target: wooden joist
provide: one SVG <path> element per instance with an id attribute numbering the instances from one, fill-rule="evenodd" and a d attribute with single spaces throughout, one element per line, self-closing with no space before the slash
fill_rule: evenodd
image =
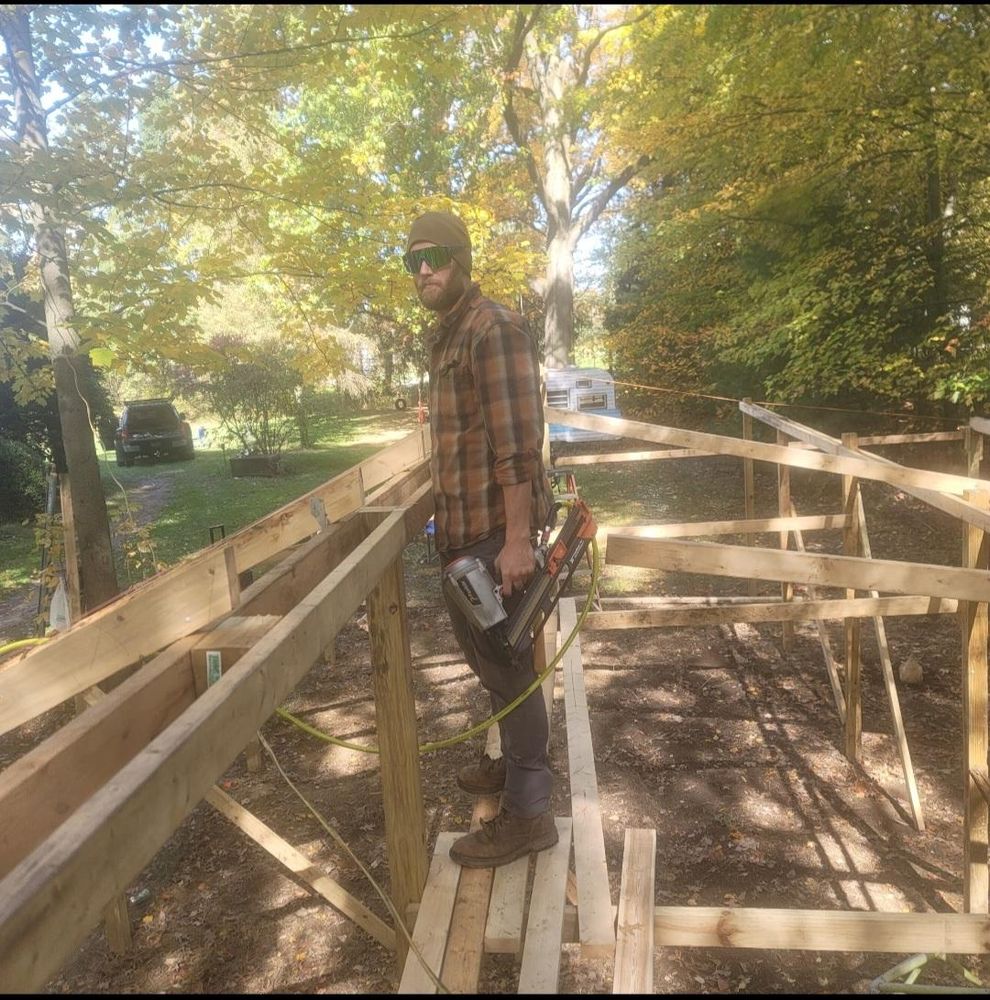
<path id="1" fill-rule="evenodd" d="M 984 571 L 937 565 L 834 555 L 822 555 L 675 539 L 649 539 L 623 536 L 619 530 L 608 538 L 606 557 L 607 563 L 654 569 L 762 580 L 791 580 L 798 583 L 906 594 L 918 594 L 986 602 L 990 597 L 990 577 Z"/>
<path id="2" fill-rule="evenodd" d="M 783 417 L 762 407 L 743 402 L 738 405 L 742 411 L 804 443 L 812 445 L 827 455 L 843 457 L 863 457 L 865 453 L 844 447 L 840 441 L 815 429 Z M 956 495 L 949 496 L 939 492 L 942 488 L 934 483 L 904 483 L 895 483 L 907 493 L 965 522 L 990 530 L 990 513 L 962 499 Z M 869 460 L 875 465 L 885 465 L 891 470 L 904 470 L 903 466 L 877 455 L 869 455 Z M 990 482 L 974 478 L 972 489 L 984 491 L 990 490 Z M 853 473 L 863 478 L 872 478 L 862 473 Z"/>
<path id="3" fill-rule="evenodd" d="M 654 932 L 656 839 L 656 829 L 626 829 L 617 923 L 617 939 L 613 981 L 613 994 L 653 994 Z"/>
<path id="4" fill-rule="evenodd" d="M 360 508 L 367 488 L 422 463 L 428 452 L 428 437 L 420 430 L 264 518 L 144 582 L 82 619 L 65 633 L 34 649 L 0 671 L 0 735 L 109 677 L 117 671 L 222 618 L 239 603 L 238 574 L 320 530 L 321 525 L 313 515 L 309 501 L 319 499 L 329 520 L 337 519 Z M 252 612 L 281 613 L 286 609 L 268 607 Z"/>
<path id="5" fill-rule="evenodd" d="M 590 414 L 545 408 L 548 422 L 664 444 L 710 451 L 714 453 L 777 463 L 785 466 L 823 471 L 883 482 L 896 486 L 932 490 L 958 495 L 968 490 L 990 489 L 990 483 L 973 478 L 906 468 L 893 463 L 886 463 L 873 456 L 858 454 L 854 457 L 811 453 L 777 445 Z"/>
<path id="6" fill-rule="evenodd" d="M 595 465 L 611 463 L 651 461 L 674 459 L 712 457 L 715 452 L 683 448 L 671 448 L 666 450 L 640 451 L 631 451 L 612 453 L 581 455 L 567 455 L 561 459 L 562 467 Z"/>
<path id="7" fill-rule="evenodd" d="M 910 596 L 876 598 L 801 600 L 785 603 L 778 600 L 754 603 L 739 603 L 719 606 L 673 607 L 589 612 L 585 619 L 583 629 L 594 630 L 678 626 L 693 627 L 742 622 L 808 621 L 884 615 L 906 616 L 956 613 L 959 602 L 954 599 Z"/>
<path id="8" fill-rule="evenodd" d="M 101 916 L 104 905 L 134 878 L 257 730 L 310 668 L 408 542 L 402 510 L 388 518 L 226 675 L 118 772 L 117 778 L 97 791 L 0 884 L 0 981 L 13 990 L 31 991 L 43 985 Z"/>
<path id="9" fill-rule="evenodd" d="M 613 957 L 615 947 L 615 934 L 593 748 L 585 690 L 579 636 L 575 638 L 563 659 L 563 673 L 573 827 L 575 869 L 577 880 L 581 951 L 583 956 L 592 958 Z M 560 634 L 567 637 L 575 628 L 577 616 L 574 598 L 564 598 L 559 602 Z"/>
<path id="10" fill-rule="evenodd" d="M 791 516 L 770 518 L 704 522 L 688 522 L 642 526 L 619 526 L 599 525 L 599 530 L 610 536 L 614 531 L 628 537 L 651 538 L 664 538 L 742 534 L 774 533 L 798 529 L 802 531 L 844 529 L 848 521 L 844 514 L 831 515 Z"/>
<path id="11" fill-rule="evenodd" d="M 419 905 L 410 948 L 397 992 L 401 994 L 436 994 L 437 988 L 424 967 L 423 962 L 439 978 L 452 917 L 461 869 L 449 856 L 449 850 L 454 841 L 464 834 L 442 832 L 437 839 L 422 900 Z"/>
<path id="12" fill-rule="evenodd" d="M 657 906 L 654 917 L 655 947 L 745 948 L 849 952 L 985 954 L 990 950 L 990 920 L 985 914 L 837 911 L 679 906 Z"/>
<path id="13" fill-rule="evenodd" d="M 522 995 L 539 994 L 555 994 L 558 990 L 563 922 L 566 899 L 567 878 L 571 844 L 572 822 L 570 818 L 556 818 L 559 843 L 537 855 L 525 940 L 517 992 Z"/>

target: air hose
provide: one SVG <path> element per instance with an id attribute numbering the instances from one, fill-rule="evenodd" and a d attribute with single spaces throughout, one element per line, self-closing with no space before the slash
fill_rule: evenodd
<path id="1" fill-rule="evenodd" d="M 554 670 L 577 636 L 594 600 L 600 568 L 600 554 L 596 538 L 592 536 L 591 543 L 593 555 L 592 566 L 592 578 L 585 604 L 574 627 L 562 644 L 556 655 L 548 665 L 520 695 L 493 716 L 461 733 L 448 738 L 418 745 L 418 753 L 424 754 L 445 748 L 467 740 L 484 731 L 508 715 L 532 694 Z M 331 744 L 355 751 L 374 754 L 380 752 L 379 747 L 362 745 L 331 736 L 311 726 L 280 707 L 275 713 L 311 735 Z"/>
<path id="2" fill-rule="evenodd" d="M 33 637 L 14 641 L 0 646 L 0 657 L 15 650 L 25 647 L 40 644 L 48 641 L 48 637 Z"/>

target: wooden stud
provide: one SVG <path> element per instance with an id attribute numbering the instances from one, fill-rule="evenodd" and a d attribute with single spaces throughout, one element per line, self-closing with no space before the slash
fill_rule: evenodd
<path id="1" fill-rule="evenodd" d="M 830 685 L 840 721 L 844 728 L 846 717 L 846 701 L 827 629 L 825 623 L 824 616 L 815 619 L 815 623 Z M 827 605 L 838 603 L 826 601 L 817 602 L 817 588 L 809 583 L 807 590 L 810 604 L 819 603 Z M 794 529 L 794 535 L 797 551 L 802 553 L 806 552 L 802 530 Z M 789 509 L 792 515 L 797 514 L 792 501 Z M 846 600 L 846 605 L 858 603 Z"/>
<path id="2" fill-rule="evenodd" d="M 845 754 L 851 761 L 859 761 L 861 757 L 862 723 L 861 684 L 861 633 L 860 620 L 855 617 L 845 619 L 844 629 L 845 639 L 845 697 L 846 705 L 845 728 Z M 843 555 L 854 557 L 860 555 L 860 541 L 857 500 L 859 493 L 859 482 L 853 477 L 843 476 L 842 483 L 844 512 L 850 520 L 844 532 L 843 545 Z M 843 447 L 854 451 L 857 446 L 857 434 L 845 432 L 842 436 Z M 846 599 L 855 599 L 857 595 L 855 588 L 847 588 Z"/>
<path id="3" fill-rule="evenodd" d="M 524 947 L 517 991 L 520 995 L 555 994 L 558 989 L 565 896 L 572 830 L 572 820 L 568 818 L 557 818 L 558 843 L 537 855 Z"/>
<path id="4" fill-rule="evenodd" d="M 984 915 L 949 913 L 912 913 L 704 907 L 700 906 L 658 906 L 655 910 L 655 947 L 694 947 L 776 949 L 841 952 L 986 954 L 990 949 L 990 923 Z"/>
<path id="5" fill-rule="evenodd" d="M 396 933 L 376 915 L 329 876 L 313 865 L 309 858 L 282 838 L 257 817 L 218 787 L 214 785 L 204 797 L 216 810 L 263 849 L 282 866 L 304 882 L 338 912 L 355 923 L 386 948 L 394 952 L 396 948 Z"/>
<path id="6" fill-rule="evenodd" d="M 573 826 L 575 868 L 577 879 L 579 902 L 581 952 L 584 957 L 601 958 L 614 956 L 615 936 L 594 756 L 583 674 L 579 635 L 564 655 L 563 672 Z M 560 633 L 566 637 L 575 628 L 577 617 L 574 598 L 566 598 L 559 601 Z"/>
<path id="7" fill-rule="evenodd" d="M 821 454 L 754 441 L 747 442 L 737 438 L 680 429 L 574 411 L 546 408 L 547 419 L 561 424 L 659 443 L 700 449 L 723 455 L 731 455 L 778 463 L 797 468 L 804 468 L 884 482 L 903 488 L 909 487 L 948 493 L 959 497 L 964 491 L 982 488 L 986 484 L 972 478 L 908 468 L 860 453 L 855 457 Z M 754 414 L 758 407 L 749 407 Z"/>
<path id="8" fill-rule="evenodd" d="M 990 881 L 988 877 L 988 839 L 990 827 L 987 803 L 970 777 L 970 772 L 987 768 L 988 740 L 988 607 L 986 602 L 965 602 L 959 607 L 962 637 L 962 657 L 964 804 L 964 892 L 963 907 L 966 913 L 987 913 L 990 908 Z M 986 571 L 988 535 L 971 525 L 965 525 L 962 548 L 963 566 Z M 985 509 L 990 508 L 990 494 L 974 492 L 967 500 Z"/>
<path id="9" fill-rule="evenodd" d="M 372 676 L 375 701 L 385 823 L 385 835 L 391 882 L 391 897 L 396 908 L 401 915 L 409 903 L 420 900 L 427 876 L 426 835 L 419 760 L 415 701 L 412 685 L 412 673 L 402 560 L 401 556 L 387 568 L 367 599 L 368 628 L 371 642 Z M 398 969 L 402 969 L 407 954 L 404 939 L 400 934 L 397 943 Z"/>
<path id="10" fill-rule="evenodd" d="M 790 468 L 784 465 L 778 465 L 778 513 L 781 518 L 789 517 L 791 512 L 791 493 Z M 794 641 L 794 632 L 792 623 L 785 620 L 782 624 L 782 648 L 785 653 L 792 649 Z M 781 598 L 785 603 L 793 600 L 794 590 L 792 582 L 781 582 Z M 780 532 L 780 549 L 785 552 L 788 548 L 790 533 L 786 530 Z M 789 438 L 779 429 L 776 433 L 778 446 L 786 447 Z"/>
<path id="11" fill-rule="evenodd" d="M 901 712 L 892 663 L 883 617 L 879 614 L 873 617 L 877 640 L 882 673 L 900 756 L 905 783 L 906 795 L 916 827 L 921 833 L 925 828 L 923 813 L 908 742 Z M 861 493 L 857 493 L 857 518 L 860 537 L 860 551 L 865 558 L 873 558 L 866 522 Z M 878 597 L 877 591 L 872 590 L 868 593 L 874 599 Z"/>
<path id="12" fill-rule="evenodd" d="M 617 924 L 617 939 L 612 992 L 616 994 L 653 994 L 654 932 L 656 838 L 656 829 L 626 829 Z"/>
<path id="13" fill-rule="evenodd" d="M 785 533 L 796 530 L 839 530 L 847 527 L 848 519 L 844 514 L 830 515 L 790 516 L 772 518 L 701 522 L 685 522 L 638 526 L 624 525 L 615 527 L 605 524 L 599 524 L 599 530 L 608 533 L 614 531 L 626 536 L 653 538 L 711 536 L 781 532 Z"/>
<path id="14" fill-rule="evenodd" d="M 749 575 L 766 580 L 792 580 L 799 583 L 897 593 L 928 594 L 932 596 L 981 601 L 990 600 L 990 578 L 983 572 L 940 565 L 833 555 L 821 555 L 676 539 L 625 538 L 620 529 L 610 533 L 606 553 L 607 563 L 747 579 Z"/>
<path id="15" fill-rule="evenodd" d="M 858 447 L 881 445 L 898 445 L 902 444 L 958 441 L 963 440 L 963 431 L 958 430 L 945 432 L 931 432 L 907 434 L 863 436 L 859 438 Z"/>
<path id="16" fill-rule="evenodd" d="M 424 960 L 435 976 L 439 977 L 452 917 L 461 868 L 449 856 L 450 847 L 461 834 L 441 833 L 437 838 L 426 884 L 416 917 L 412 940 L 420 955 L 410 949 L 402 974 L 397 994 L 436 994 L 436 986 L 423 967 Z"/>
<path id="17" fill-rule="evenodd" d="M 975 478 L 979 477 L 984 451 L 984 441 L 983 436 L 974 426 L 968 426 L 964 432 L 964 445 L 967 474 Z"/>
<path id="18" fill-rule="evenodd" d="M 755 520 L 755 479 L 753 458 L 746 457 L 742 459 L 743 465 L 744 489 L 744 511 L 746 520 L 751 521 Z M 746 413 L 742 413 L 742 438 L 750 442 L 753 438 L 753 424 L 752 417 Z M 755 595 L 758 590 L 758 582 L 752 579 L 748 583 L 748 590 L 751 595 Z M 746 402 L 752 402 L 747 396 Z"/>
<path id="19" fill-rule="evenodd" d="M 772 427 L 783 430 L 793 437 L 830 455 L 859 458 L 866 457 L 864 452 L 848 452 L 838 440 L 807 426 L 785 418 L 764 408 L 750 404 L 740 403 L 740 408 Z M 934 484 L 891 483 L 898 486 L 905 492 L 961 520 L 990 530 L 990 513 L 965 502 L 960 496 L 949 496 L 937 491 L 941 488 Z M 888 459 L 871 454 L 868 459 L 875 465 L 882 465 L 894 471 L 906 468 Z M 973 479 L 971 489 L 990 489 L 990 482 Z M 855 474 L 864 479 L 873 478 L 860 472 Z"/>
<path id="20" fill-rule="evenodd" d="M 441 981 L 452 994 L 476 993 L 484 951 L 486 918 L 489 908 L 495 869 L 490 868 L 463 868 L 460 876 L 442 970 Z M 471 831 L 479 829 L 482 821 L 493 819 L 499 809 L 499 799 L 495 796 L 481 796 L 476 801 L 472 816 Z"/>
<path id="21" fill-rule="evenodd" d="M 706 607 L 682 607 L 672 606 L 657 608 L 592 612 L 585 619 L 584 628 L 589 631 L 661 627 L 699 627 L 740 622 L 809 621 L 836 619 L 854 616 L 862 617 L 910 615 L 955 614 L 960 602 L 946 598 L 914 597 L 884 597 L 873 599 L 797 600 L 786 605 L 778 601 Z"/>
<path id="22" fill-rule="evenodd" d="M 716 456 L 718 452 L 673 447 L 665 450 L 637 451 L 582 455 L 567 455 L 565 460 L 567 467 L 627 462 L 656 461 L 661 460 L 711 457 Z"/>

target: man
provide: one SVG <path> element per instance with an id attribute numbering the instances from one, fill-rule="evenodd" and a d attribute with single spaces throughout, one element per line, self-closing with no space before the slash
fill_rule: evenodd
<path id="1" fill-rule="evenodd" d="M 421 303 L 439 317 L 431 338 L 430 383 L 431 470 L 435 505 L 435 533 L 442 566 L 467 555 L 481 558 L 496 581 L 500 580 L 507 610 L 513 609 L 535 569 L 534 540 L 544 525 L 552 500 L 542 460 L 543 417 L 536 345 L 520 315 L 485 298 L 471 278 L 471 241 L 463 221 L 448 212 L 427 212 L 413 223 L 403 259 Z M 485 756 L 458 772 L 458 785 L 474 794 L 503 794 L 500 814 L 451 846 L 450 857 L 466 867 L 494 867 L 554 845 L 558 838 L 550 806 L 551 777 L 547 760 L 548 721 L 539 688 L 499 724 L 503 756 L 498 762 Z M 477 628 L 448 599 L 447 604 L 455 634 L 469 664 L 489 694 L 494 712 L 516 698 L 534 679 L 531 647 L 514 662 L 498 643 Z"/>

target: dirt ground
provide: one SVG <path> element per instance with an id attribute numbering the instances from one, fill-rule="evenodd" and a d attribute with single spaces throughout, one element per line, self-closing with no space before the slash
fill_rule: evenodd
<path id="1" fill-rule="evenodd" d="M 912 655 L 923 668 L 922 683 L 898 686 L 928 829 L 919 834 L 910 822 L 872 628 L 864 628 L 863 767 L 852 766 L 842 753 L 842 737 L 814 625 L 797 625 L 793 650 L 782 653 L 779 625 L 584 633 L 581 640 L 613 899 L 618 899 L 624 829 L 644 826 L 657 828 L 657 904 L 949 912 L 961 908 L 961 715 L 958 624 L 954 616 L 887 619 L 894 669 Z M 205 803 L 196 808 L 130 888 L 134 950 L 114 957 L 97 929 L 45 989 L 52 993 L 139 992 L 218 992 L 381 993 L 395 990 L 392 962 L 386 950 L 284 874 L 266 854 Z M 861 992 L 905 955 L 666 949 L 655 958 L 656 992 Z M 376 757 L 331 747 L 274 718 L 262 730 L 285 770 L 387 888 L 381 789 Z M 421 741 L 450 735 L 485 717 L 486 702 L 460 655 L 440 605 L 437 570 L 421 540 L 407 549 L 407 594 Z M 336 640 L 334 660 L 316 665 L 285 706 L 314 726 L 349 740 L 372 742 L 375 737 L 367 632 L 360 612 Z M 385 910 L 355 865 L 335 847 L 267 760 L 259 773 L 249 773 L 242 754 L 222 779 L 222 787 L 382 917 Z M 889 487 L 866 483 L 864 497 L 875 557 L 958 565 L 961 529 L 950 518 Z M 740 462 L 728 458 L 663 462 L 656 474 L 658 509 L 678 512 L 664 521 L 742 517 Z M 429 847 L 440 831 L 467 830 L 473 802 L 455 786 L 456 768 L 483 745 L 476 741 L 421 758 Z M 609 566 L 603 589 L 674 595 L 745 594 L 740 581 L 645 572 L 622 578 Z M 562 964 L 560 992 L 610 992 L 612 969 L 607 963 L 582 960 L 568 944 Z M 795 472 L 792 491 L 800 514 L 838 511 L 840 487 L 828 477 Z M 557 680 L 552 747 L 557 815 L 570 815 L 562 689 Z M 1 767 L 64 717 L 60 708 L 0 741 Z M 512 956 L 487 956 L 480 991 L 515 992 L 517 966 Z M 888 452 L 904 463 L 961 472 L 958 449 L 943 452 Z M 757 465 L 758 517 L 777 513 L 773 469 Z M 921 981 L 962 984 L 957 972 L 933 961 Z M 809 550 L 840 551 L 837 532 L 808 535 Z M 841 657 L 842 624 L 828 625 L 834 648 Z M 981 958 L 964 961 L 985 980 L 990 970 Z"/>

